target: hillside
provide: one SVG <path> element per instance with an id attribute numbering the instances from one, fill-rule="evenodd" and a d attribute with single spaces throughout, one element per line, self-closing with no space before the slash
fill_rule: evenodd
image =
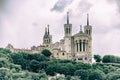
<path id="1" fill-rule="evenodd" d="M 22 52 L 17 53 L 13 53 L 10 51 L 6 49 L 2 49 L 1 47 L 0 52 L 0 80 L 49 80 L 47 79 L 52 80 L 120 80 L 120 64 L 118 63 L 99 63 L 89 64 L 81 63 L 77 63 L 73 61 L 68 60 L 64 60 L 50 59 L 49 56 L 47 57 L 44 55 L 40 53 L 38 54 L 33 54 Z M 55 78 L 52 78 L 53 77 Z"/>

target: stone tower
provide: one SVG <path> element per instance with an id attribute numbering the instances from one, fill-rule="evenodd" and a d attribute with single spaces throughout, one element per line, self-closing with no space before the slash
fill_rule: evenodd
<path id="1" fill-rule="evenodd" d="M 67 24 L 64 24 L 64 35 L 65 33 L 64 37 L 65 43 L 64 42 L 65 50 L 68 54 L 69 58 L 71 57 L 71 43 L 72 29 L 72 24 L 69 23 L 69 12 L 67 12 Z"/>
<path id="2" fill-rule="evenodd" d="M 65 37 L 69 37 L 72 36 L 72 24 L 69 24 L 69 12 L 67 12 L 67 24 L 64 24 L 64 27 Z"/>
<path id="3" fill-rule="evenodd" d="M 49 28 L 49 24 L 46 28 L 45 26 L 45 33 L 43 39 L 43 45 L 47 47 L 51 47 L 50 46 L 52 42 L 52 35 L 50 35 Z"/>
<path id="4" fill-rule="evenodd" d="M 85 33 L 89 35 L 90 37 L 92 33 L 92 26 L 89 25 L 89 15 L 87 13 L 87 25 L 84 27 Z"/>
<path id="5" fill-rule="evenodd" d="M 87 14 L 87 24 L 88 25 L 84 26 L 84 30 L 85 34 L 89 35 L 88 36 L 87 45 L 86 49 L 87 49 L 88 58 L 89 62 L 92 62 L 92 27 L 89 23 L 89 14 Z"/>
<path id="6" fill-rule="evenodd" d="M 74 43 L 75 57 L 75 61 L 78 62 L 91 63 L 92 61 L 92 26 L 89 25 L 89 16 L 87 13 L 87 25 L 84 26 L 84 30 L 83 31 L 82 26 L 80 26 L 80 30 L 79 33 L 78 33 L 74 35 Z"/>

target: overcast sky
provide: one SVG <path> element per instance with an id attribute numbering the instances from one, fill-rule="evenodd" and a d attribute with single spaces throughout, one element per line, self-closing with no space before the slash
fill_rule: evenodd
<path id="1" fill-rule="evenodd" d="M 0 47 L 5 47 L 9 43 L 11 43 L 14 47 L 19 48 L 29 48 L 34 45 L 38 46 L 38 45 L 42 44 L 43 37 L 44 33 L 44 29 L 49 23 L 50 27 L 50 34 L 52 34 L 53 38 L 53 42 L 54 42 L 58 41 L 64 37 L 64 25 L 66 22 L 66 12 L 69 11 L 70 13 L 70 23 L 72 23 L 73 32 L 73 36 L 74 34 L 79 32 L 79 25 L 86 25 L 86 14 L 89 13 L 90 19 L 90 25 L 92 25 L 93 31 L 93 39 L 92 44 L 93 50 L 93 54 L 102 54 L 100 55 L 109 54 L 120 55 L 120 0 L 0 0 Z"/>

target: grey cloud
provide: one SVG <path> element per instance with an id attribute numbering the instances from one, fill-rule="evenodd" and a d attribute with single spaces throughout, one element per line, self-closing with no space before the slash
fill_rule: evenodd
<path id="1" fill-rule="evenodd" d="M 8 0 L 0 0 L 0 12 L 1 12 L 5 9 L 7 1 Z"/>
<path id="2" fill-rule="evenodd" d="M 118 10 L 120 13 L 120 0 L 115 0 L 118 6 Z"/>
<path id="3" fill-rule="evenodd" d="M 92 6 L 93 5 L 86 0 L 83 0 L 79 2 L 78 8 L 80 12 L 80 13 L 84 13 L 88 11 L 89 11 Z"/>
<path id="4" fill-rule="evenodd" d="M 120 31 L 120 22 L 118 25 L 117 23 L 114 27 L 115 29 L 119 29 Z"/>
<path id="5" fill-rule="evenodd" d="M 110 3 L 116 3 L 118 8 L 118 12 L 120 12 L 120 0 L 106 0 Z"/>
<path id="6" fill-rule="evenodd" d="M 58 0 L 51 10 L 51 11 L 55 11 L 60 12 L 64 11 L 64 10 L 68 5 L 72 3 L 73 0 Z"/>

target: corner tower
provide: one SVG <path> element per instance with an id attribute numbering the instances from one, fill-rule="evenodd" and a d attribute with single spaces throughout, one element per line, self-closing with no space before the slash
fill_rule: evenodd
<path id="1" fill-rule="evenodd" d="M 88 58 L 89 62 L 92 62 L 92 27 L 89 23 L 89 15 L 87 13 L 87 24 L 84 28 L 84 31 L 85 33 L 88 37 L 87 46 L 87 50 Z"/>
<path id="2" fill-rule="evenodd" d="M 71 43 L 72 39 L 72 24 L 69 23 L 69 12 L 67 12 L 67 22 L 68 23 L 64 24 L 64 35 L 65 33 L 64 38 L 64 42 L 65 40 L 64 44 L 65 50 L 67 53 L 68 60 L 69 58 L 70 60 L 72 56 L 71 55 L 72 50 L 71 45 L 72 47 L 72 41 Z"/>
<path id="3" fill-rule="evenodd" d="M 92 27 L 89 23 L 89 14 L 87 14 L 87 25 L 84 27 L 85 33 L 89 35 L 90 37 L 92 34 Z"/>
<path id="4" fill-rule="evenodd" d="M 72 24 L 69 23 L 69 12 L 67 12 L 67 24 L 64 24 L 64 29 L 65 37 L 69 37 L 72 36 Z"/>
<path id="5" fill-rule="evenodd" d="M 50 46 L 52 42 L 52 35 L 50 35 L 49 28 L 49 24 L 46 28 L 45 26 L 45 33 L 43 39 L 43 45 L 49 47 L 50 47 Z"/>

